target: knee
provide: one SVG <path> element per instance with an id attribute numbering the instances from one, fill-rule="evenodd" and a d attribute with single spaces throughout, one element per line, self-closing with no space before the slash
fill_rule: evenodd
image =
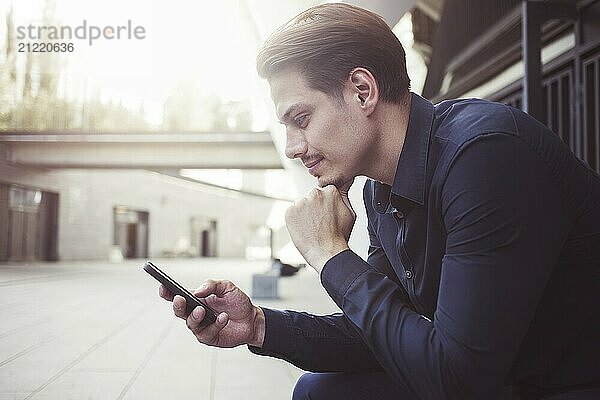
<path id="1" fill-rule="evenodd" d="M 298 380 L 294 388 L 292 400 L 317 400 L 330 398 L 328 394 L 331 388 L 326 378 L 326 374 L 322 373 L 304 373 Z"/>

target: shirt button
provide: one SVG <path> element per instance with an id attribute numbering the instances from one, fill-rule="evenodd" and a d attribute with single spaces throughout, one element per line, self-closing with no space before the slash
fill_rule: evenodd
<path id="1" fill-rule="evenodd" d="M 398 211 L 395 213 L 397 218 L 400 219 L 404 218 L 404 214 L 402 212 Z"/>
<path id="2" fill-rule="evenodd" d="M 407 279 L 411 279 L 413 276 L 413 272 L 411 270 L 407 270 L 405 273 L 405 275 Z"/>

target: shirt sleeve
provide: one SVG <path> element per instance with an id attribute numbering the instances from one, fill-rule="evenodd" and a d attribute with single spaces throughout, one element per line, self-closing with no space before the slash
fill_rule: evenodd
<path id="1" fill-rule="evenodd" d="M 340 253 L 327 262 L 321 274 L 322 283 L 330 295 L 356 327 L 384 369 L 415 399 L 471 399 L 494 398 L 508 373 L 536 309 L 568 231 L 561 209 L 561 194 L 548 167 L 538 155 L 517 137 L 504 134 L 488 134 L 464 145 L 450 165 L 441 191 L 440 212 L 447 235 L 445 254 L 442 261 L 438 301 L 433 321 L 429 321 L 411 310 L 396 284 L 372 269 L 350 250 Z"/>
<path id="2" fill-rule="evenodd" d="M 303 312 L 276 310 L 262 307 L 265 315 L 265 339 L 262 347 L 247 346 L 253 354 L 269 356 L 285 360 L 304 370 L 315 372 L 359 372 L 382 371 L 381 367 L 354 327 L 342 313 L 318 316 Z"/>

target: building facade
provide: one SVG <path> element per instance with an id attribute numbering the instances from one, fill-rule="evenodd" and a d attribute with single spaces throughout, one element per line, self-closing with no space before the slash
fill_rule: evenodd
<path id="1" fill-rule="evenodd" d="M 446 0 L 438 22 L 424 17 L 418 20 L 425 48 L 431 48 L 428 75 L 423 92 L 424 96 L 437 102 L 448 98 L 477 97 L 505 103 L 525 110 L 543 122 L 564 140 L 578 157 L 600 173 L 600 0 L 558 1 L 485 0 L 479 1 Z M 436 30 L 435 35 L 429 34 L 432 30 Z"/>
<path id="2" fill-rule="evenodd" d="M 123 170 L 33 169 L 2 164 L 0 171 L 0 261 L 65 260 L 106 259 L 117 250 L 126 258 L 197 256 L 246 257 L 248 246 L 268 248 L 270 238 L 257 238 L 257 232 L 265 232 L 265 223 L 279 200 L 205 185 L 148 170 Z"/>

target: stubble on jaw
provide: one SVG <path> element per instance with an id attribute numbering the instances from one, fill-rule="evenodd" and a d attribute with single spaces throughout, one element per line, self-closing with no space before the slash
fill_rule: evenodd
<path id="1" fill-rule="evenodd" d="M 354 178 L 353 178 L 349 180 L 345 180 L 341 178 L 326 180 L 322 182 L 321 182 L 320 178 L 321 177 L 317 178 L 317 185 L 321 188 L 326 187 L 324 186 L 332 185 L 334 186 L 341 192 L 347 193 L 354 180 Z"/>

